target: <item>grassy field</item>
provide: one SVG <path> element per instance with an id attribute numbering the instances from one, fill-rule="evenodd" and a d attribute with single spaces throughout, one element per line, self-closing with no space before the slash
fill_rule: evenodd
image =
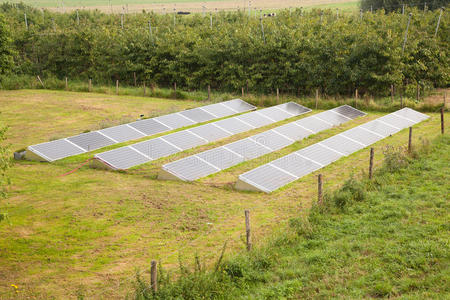
<path id="1" fill-rule="evenodd" d="M 198 267 L 184 274 L 175 282 L 162 279 L 157 295 L 150 292 L 148 279 L 136 290 L 141 299 L 358 299 L 382 298 L 419 299 L 448 299 L 450 292 L 449 283 L 450 257 L 448 217 L 450 187 L 447 183 L 450 179 L 450 139 L 448 135 L 439 137 L 424 147 L 416 147 L 413 156 L 401 151 L 393 152 L 384 165 L 376 171 L 373 180 L 365 178 L 360 180 L 350 179 L 339 189 L 328 193 L 321 205 L 315 205 L 308 216 L 291 219 L 288 227 L 271 236 L 270 240 L 249 252 L 243 252 L 224 261 L 216 271 L 205 271 Z"/>
<path id="2" fill-rule="evenodd" d="M 234 191 L 232 185 L 240 174 L 268 160 L 314 143 L 339 132 L 378 117 L 382 113 L 370 113 L 364 117 L 334 129 L 320 133 L 280 151 L 242 164 L 194 183 L 154 181 L 161 164 L 277 126 L 281 123 L 238 135 L 226 140 L 193 149 L 123 173 L 102 171 L 84 167 L 72 175 L 60 177 L 92 155 L 81 155 L 52 164 L 18 161 L 11 171 L 12 185 L 9 198 L 0 202 L 0 209 L 8 211 L 9 219 L 0 225 L 0 298 L 10 295 L 12 283 L 18 285 L 21 297 L 57 298 L 74 297 L 80 294 L 93 298 L 121 298 L 131 291 L 137 267 L 147 276 L 150 259 L 159 259 L 167 268 L 176 268 L 179 256 L 190 261 L 196 252 L 203 261 L 209 262 L 216 258 L 224 242 L 229 240 L 229 251 L 244 249 L 243 209 L 251 209 L 256 244 L 267 234 L 284 226 L 289 218 L 307 213 L 316 194 L 315 173 L 307 176 L 270 195 Z M 66 136 L 97 128 L 102 125 L 136 118 L 140 114 L 155 115 L 205 104 L 200 102 L 167 100 L 140 97 L 38 90 L 0 91 L 0 123 L 10 125 L 9 138 L 13 150 L 56 137 Z M 325 177 L 327 189 L 339 186 L 351 173 L 358 174 L 367 166 L 368 150 L 364 149 L 321 170 Z M 419 143 L 425 137 L 430 139 L 439 134 L 439 115 L 432 112 L 431 118 L 415 127 L 413 143 Z M 384 145 L 404 145 L 407 141 L 407 129 L 376 144 L 376 166 L 381 162 Z"/>
<path id="3" fill-rule="evenodd" d="M 207 11 L 224 10 L 248 9 L 249 1 L 237 0 L 206 0 L 202 1 L 196 0 L 125 0 L 96 0 L 92 1 L 84 0 L 68 0 L 64 1 L 48 0 L 28 0 L 14 1 L 9 2 L 22 2 L 37 7 L 43 7 L 62 12 L 71 10 L 84 8 L 91 9 L 98 9 L 107 12 L 122 12 L 124 7 L 128 7 L 128 12 L 142 11 L 142 9 L 153 10 L 158 12 L 172 12 L 173 8 L 180 10 L 197 11 L 202 11 L 204 6 Z M 251 3 L 251 9 L 274 9 L 302 7 L 338 8 L 347 10 L 352 9 L 356 9 L 360 2 L 353 0 L 305 0 L 300 2 L 297 0 L 286 0 L 282 1 L 266 0 L 253 0 Z"/>

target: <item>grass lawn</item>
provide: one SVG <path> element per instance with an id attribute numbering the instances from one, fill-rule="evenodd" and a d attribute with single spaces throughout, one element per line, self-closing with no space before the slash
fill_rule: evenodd
<path id="1" fill-rule="evenodd" d="M 316 195 L 315 174 L 307 176 L 270 195 L 233 191 L 232 185 L 240 174 L 268 160 L 314 143 L 344 130 L 378 117 L 381 113 L 371 113 L 366 116 L 333 129 L 320 133 L 280 151 L 239 165 L 194 183 L 170 182 L 154 180 L 161 164 L 280 125 L 280 123 L 235 136 L 226 140 L 192 149 L 124 173 L 95 170 L 87 166 L 66 177 L 60 176 L 77 166 L 93 154 L 74 157 L 53 163 L 17 162 L 10 172 L 12 183 L 9 198 L 0 202 L 0 209 L 8 211 L 9 219 L 0 224 L 0 298 L 9 296 L 10 284 L 17 284 L 23 297 L 59 298 L 74 297 L 81 293 L 92 298 L 121 298 L 131 291 L 136 268 L 147 272 L 151 259 L 159 259 L 169 268 L 176 267 L 179 256 L 190 261 L 195 253 L 208 262 L 217 257 L 224 242 L 229 239 L 229 250 L 243 249 L 243 211 L 250 208 L 256 243 L 260 242 L 266 234 L 283 226 L 289 217 L 306 213 Z M 101 124 L 135 118 L 142 113 L 149 115 L 161 114 L 205 104 L 200 102 L 167 100 L 137 97 L 55 91 L 22 90 L 18 91 L 0 91 L 0 123 L 10 125 L 9 140 L 14 150 L 55 137 L 63 137 L 98 128 Z M 321 170 L 328 188 L 339 185 L 352 173 L 358 174 L 367 167 L 369 149 L 364 149 Z M 419 143 L 421 137 L 432 138 L 439 134 L 439 114 L 430 114 L 430 119 L 414 127 L 414 143 Z M 376 165 L 382 160 L 382 148 L 386 145 L 404 145 L 407 141 L 407 129 L 376 144 Z"/>

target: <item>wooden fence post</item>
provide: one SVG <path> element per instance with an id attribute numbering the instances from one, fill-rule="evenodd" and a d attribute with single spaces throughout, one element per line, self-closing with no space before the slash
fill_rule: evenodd
<path id="1" fill-rule="evenodd" d="M 211 88 L 209 84 L 208 86 L 208 101 L 212 100 L 211 99 L 210 95 L 211 93 Z"/>
<path id="2" fill-rule="evenodd" d="M 151 287 L 153 291 L 153 292 L 157 292 L 158 287 L 157 286 L 157 262 L 154 260 L 152 260 L 151 263 Z"/>
<path id="3" fill-rule="evenodd" d="M 441 115 L 441 134 L 444 134 L 444 109 L 446 108 L 442 107 L 440 111 Z"/>
<path id="4" fill-rule="evenodd" d="M 316 102 L 315 105 L 315 109 L 319 108 L 318 107 L 319 95 L 319 89 L 316 89 L 315 98 Z"/>
<path id="5" fill-rule="evenodd" d="M 279 102 L 279 88 L 276 89 L 277 95 L 277 105 Z"/>
<path id="6" fill-rule="evenodd" d="M 394 103 L 394 85 L 391 85 L 391 102 Z"/>
<path id="7" fill-rule="evenodd" d="M 92 80 L 90 77 L 89 82 L 88 88 L 89 92 L 92 92 Z"/>
<path id="8" fill-rule="evenodd" d="M 408 146 L 408 152 L 411 153 L 412 149 L 412 127 L 409 127 L 409 131 Z"/>
<path id="9" fill-rule="evenodd" d="M 369 179 L 372 179 L 373 173 L 373 166 L 374 152 L 374 148 L 372 148 L 374 147 L 370 148 L 370 154 L 369 171 Z"/>
<path id="10" fill-rule="evenodd" d="M 318 177 L 318 203 L 321 204 L 322 204 L 323 200 L 323 193 L 322 186 L 323 188 L 322 174 L 319 174 Z"/>
<path id="11" fill-rule="evenodd" d="M 177 86 L 175 81 L 174 83 L 174 94 L 175 100 L 177 97 Z"/>
<path id="12" fill-rule="evenodd" d="M 358 89 L 355 89 L 355 99 L 358 99 Z"/>
<path id="13" fill-rule="evenodd" d="M 65 77 L 65 89 L 68 90 L 68 79 L 69 78 Z"/>
<path id="14" fill-rule="evenodd" d="M 146 84 L 144 80 L 143 85 L 143 91 L 145 97 L 146 95 Z"/>
<path id="15" fill-rule="evenodd" d="M 119 80 L 116 80 L 116 94 L 119 95 Z"/>
<path id="16" fill-rule="evenodd" d="M 244 97 L 244 87 L 242 87 L 242 97 Z"/>
<path id="17" fill-rule="evenodd" d="M 249 210 L 245 210 L 245 216 L 246 234 L 246 246 L 248 251 L 250 251 L 252 247 L 251 239 L 251 235 L 250 222 Z"/>
<path id="18" fill-rule="evenodd" d="M 133 72 L 134 81 L 134 85 L 136 88 L 137 84 L 136 72 Z"/>

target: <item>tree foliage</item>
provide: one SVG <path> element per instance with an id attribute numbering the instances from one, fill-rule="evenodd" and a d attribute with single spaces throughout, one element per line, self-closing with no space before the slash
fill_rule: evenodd
<path id="1" fill-rule="evenodd" d="M 284 10 L 275 17 L 260 19 L 254 10 L 251 16 L 246 12 L 222 12 L 212 15 L 212 29 L 210 25 L 210 17 L 199 14 L 187 16 L 176 16 L 176 25 L 173 14 L 160 15 L 146 12 L 134 15 L 124 15 L 124 29 L 121 28 L 121 16 L 104 14 L 98 11 L 79 11 L 79 23 L 76 12 L 65 14 L 37 10 L 22 5 L 16 6 L 4 4 L 0 7 L 15 31 L 14 38 L 16 74 L 49 75 L 84 80 L 91 77 L 95 82 L 112 84 L 118 78 L 122 84 L 133 84 L 135 72 L 139 82 L 145 81 L 164 86 L 172 86 L 175 81 L 179 87 L 191 90 L 204 89 L 209 85 L 215 89 L 235 92 L 246 86 L 254 92 L 269 93 L 279 89 L 284 92 L 310 94 L 318 87 L 322 93 L 330 95 L 351 95 L 356 87 L 361 94 L 388 95 L 391 84 L 398 85 L 419 83 L 423 86 L 430 87 L 446 86 L 449 81 L 449 66 L 448 47 L 449 41 L 448 14 L 443 15 L 437 37 L 433 36 L 440 12 L 412 10 L 413 16 L 404 53 L 402 53 L 402 44 L 408 16 L 396 13 L 388 14 L 382 11 L 371 13 L 367 12 L 361 17 L 359 13 L 338 14 L 331 10 L 294 11 Z M 29 30 L 24 25 L 24 11 L 28 15 Z M 264 39 L 262 35 L 261 22 L 264 29 Z M 148 21 L 153 28 L 150 33 Z"/>
<path id="2" fill-rule="evenodd" d="M 388 12 L 397 11 L 401 11 L 405 7 L 415 7 L 421 9 L 428 9 L 433 10 L 438 9 L 444 7 L 448 5 L 448 0 L 433 0 L 429 1 L 419 0 L 361 0 L 361 8 L 364 10 L 368 10 L 372 9 L 375 10 L 382 9 Z"/>
<path id="3" fill-rule="evenodd" d="M 12 43 L 11 34 L 8 27 L 6 25 L 4 17 L 0 13 L 0 74 L 4 74 L 8 72 L 12 68 L 13 64 L 13 58 Z"/>
<path id="4" fill-rule="evenodd" d="M 11 165 L 11 160 L 9 150 L 9 145 L 6 144 L 6 137 L 7 127 L 0 127 L 0 198 L 4 198 L 6 195 L 6 188 L 9 183 L 9 179 L 7 175 L 7 171 Z M 0 211 L 0 222 L 4 219 L 6 215 Z"/>

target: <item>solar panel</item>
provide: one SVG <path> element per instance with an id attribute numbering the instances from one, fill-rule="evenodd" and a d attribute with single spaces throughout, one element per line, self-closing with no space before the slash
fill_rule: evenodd
<path id="1" fill-rule="evenodd" d="M 344 105 L 333 109 L 333 111 L 349 118 L 354 119 L 362 116 L 366 114 L 348 105 Z"/>
<path id="2" fill-rule="evenodd" d="M 102 133 L 118 142 L 123 142 L 127 141 L 131 139 L 138 139 L 144 137 L 145 137 L 145 135 L 127 124 L 125 125 L 121 125 L 104 129 L 97 131 L 100 133 Z"/>
<path id="3" fill-rule="evenodd" d="M 174 113 L 172 114 L 171 114 L 154 118 L 156 120 L 171 128 L 175 129 L 192 125 L 197 124 L 194 121 L 184 116 L 179 113 Z"/>
<path id="4" fill-rule="evenodd" d="M 90 151 L 98 149 L 107 146 L 115 144 L 116 142 L 102 134 L 98 132 L 88 132 L 90 133 L 86 133 L 78 135 L 73 137 L 67 138 L 67 140 L 88 151 Z"/>
<path id="5" fill-rule="evenodd" d="M 47 161 L 51 162 L 62 158 L 68 155 L 77 155 L 85 152 L 85 150 L 74 144 L 64 139 L 60 139 L 62 140 L 57 140 L 50 142 L 29 146 L 31 152 L 35 153 L 42 158 L 42 161 Z"/>
<path id="6" fill-rule="evenodd" d="M 134 166 L 134 165 L 143 163 L 148 160 L 148 158 L 134 149 L 130 147 L 123 147 L 113 152 L 106 152 L 102 155 L 100 159 L 108 164 L 112 167 L 118 169 L 125 169 Z"/>
<path id="7" fill-rule="evenodd" d="M 337 160 L 341 157 L 349 155 L 382 139 L 391 134 L 427 119 L 428 116 L 409 109 L 395 112 L 354 128 L 315 144 L 295 152 L 245 173 L 240 175 L 236 187 L 236 189 L 261 191 L 269 193 L 279 188 Z M 346 107 L 346 111 L 350 111 L 353 117 L 359 115 Z"/>
<path id="8" fill-rule="evenodd" d="M 172 128 L 169 127 L 153 119 L 144 119 L 146 120 L 142 120 L 131 123 L 129 125 L 134 128 L 146 135 L 146 136 L 155 134 L 171 130 Z"/>
<path id="9" fill-rule="evenodd" d="M 172 145 L 167 142 L 161 138 L 152 139 L 147 141 L 140 142 L 133 145 L 133 148 L 139 151 L 149 157 L 153 159 L 157 159 L 163 157 L 179 152 L 179 148 Z"/>
<path id="10" fill-rule="evenodd" d="M 332 123 L 320 120 L 314 115 L 275 128 L 255 135 L 235 142 L 176 161 L 176 166 L 183 165 L 183 161 L 186 160 L 186 164 L 191 161 L 190 157 L 199 157 L 217 168 L 216 170 L 211 169 L 211 173 L 200 172 L 197 177 L 193 176 L 190 168 L 194 168 L 195 166 L 186 167 L 186 172 L 189 172 L 189 176 L 185 174 L 180 169 L 174 170 L 171 163 L 167 164 L 162 167 L 162 179 L 196 180 L 201 177 L 209 175 L 233 166 L 241 162 L 253 159 L 274 151 L 281 149 L 295 142 L 322 130 L 328 129 L 334 126 Z M 322 159 L 323 163 L 317 162 L 307 157 L 309 153 L 302 157 L 296 154 L 273 164 L 273 167 L 286 168 L 288 174 L 302 174 L 335 160 L 343 155 L 333 152 L 325 156 L 326 160 Z M 353 112 L 351 118 L 343 118 L 347 121 L 365 114 L 361 112 L 357 113 L 347 108 L 347 110 Z M 329 150 L 323 146 L 316 146 L 325 154 Z M 298 122 L 302 124 L 317 131 L 312 131 L 298 125 Z M 336 109 L 326 111 L 334 116 L 339 114 L 333 113 Z M 288 166 L 292 157 L 295 160 L 291 162 L 293 166 Z M 322 114 L 322 116 L 327 116 L 330 114 Z M 295 110 L 291 106 L 291 112 Z M 172 176 L 167 176 L 167 174 L 172 174 Z M 236 155 L 230 155 L 231 152 Z M 272 182 L 270 178 L 267 181 Z"/>
<path id="11" fill-rule="evenodd" d="M 149 153 L 147 162 L 185 150 L 224 138 L 228 137 L 234 134 L 277 122 L 281 118 L 291 118 L 295 113 L 302 114 L 311 111 L 303 106 L 293 103 L 289 105 L 284 104 L 241 115 L 231 118 L 214 122 L 197 127 L 173 133 L 159 138 L 158 146 L 154 148 L 146 149 L 151 140 L 131 146 L 144 153 Z M 230 144 L 227 150 L 240 157 L 247 158 L 256 157 L 274 150 L 253 140 L 248 139 Z M 270 139 L 270 143 L 275 148 L 285 144 L 289 138 L 285 138 L 281 134 L 273 132 Z M 242 109 L 246 107 L 244 102 L 236 101 L 231 103 L 234 109 Z M 102 153 L 95 155 L 110 166 L 115 165 L 109 162 L 104 158 Z M 280 107 L 288 107 L 290 111 L 289 113 Z M 227 165 L 226 158 L 220 165 Z M 188 167 L 185 172 L 191 172 Z M 192 174 L 185 176 L 191 178 Z M 253 123 L 251 126 L 246 121 Z M 160 143 L 165 141 L 166 145 Z M 211 165 L 218 162 L 214 161 Z M 156 155 L 152 151 L 156 151 Z M 109 152 L 114 152 L 114 149 Z M 177 149 L 176 152 L 173 148 Z"/>
<path id="12" fill-rule="evenodd" d="M 52 161 L 94 150 L 106 146 L 141 138 L 147 136 L 165 132 L 187 126 L 210 120 L 224 117 L 239 113 L 251 111 L 256 108 L 252 105 L 240 99 L 234 99 L 227 101 L 209 105 L 180 112 L 134 122 L 127 124 L 107 128 L 76 136 L 40 144 L 28 147 L 29 153 L 26 157 L 35 160 L 48 161 Z M 79 150 L 77 146 L 82 147 Z"/>

